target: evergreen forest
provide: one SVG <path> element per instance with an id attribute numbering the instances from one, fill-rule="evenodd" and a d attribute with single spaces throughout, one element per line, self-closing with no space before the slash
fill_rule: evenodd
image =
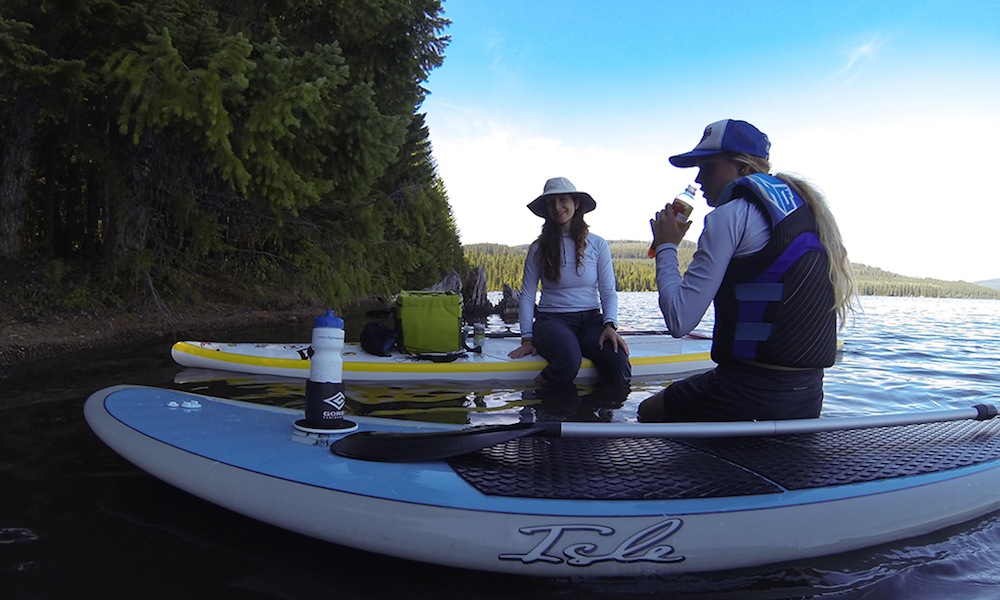
<path id="1" fill-rule="evenodd" d="M 337 305 L 354 298 L 431 285 L 449 272 L 467 268 L 444 186 L 437 174 L 421 109 L 428 72 L 442 64 L 448 40 L 441 0 L 4 0 L 0 7 L 0 266 L 4 276 L 1 301 L 38 310 L 134 307 L 155 302 L 233 301 L 273 307 L 312 302 Z"/>
<path id="2" fill-rule="evenodd" d="M 862 295 L 950 298 L 1000 299 L 1000 290 L 965 282 L 954 282 L 932 279 L 907 277 L 864 265 L 855 263 L 852 267 L 857 283 L 857 294 Z M 466 259 L 473 268 L 483 267 L 490 290 L 499 291 L 506 286 L 516 290 L 520 288 L 524 263 L 528 245 L 510 246 L 499 244 L 473 244 L 465 246 Z M 647 257 L 649 242 L 631 241 L 609 241 L 614 262 L 617 287 L 619 291 L 635 291 L 656 291 L 654 261 Z M 681 272 L 685 271 L 690 262 L 696 247 L 691 241 L 683 241 L 679 247 L 678 254 Z"/>

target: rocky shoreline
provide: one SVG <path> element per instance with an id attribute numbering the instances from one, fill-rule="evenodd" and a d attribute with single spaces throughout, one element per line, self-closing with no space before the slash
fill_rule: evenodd
<path id="1" fill-rule="evenodd" d="M 4 319 L 0 328 L 0 381 L 14 379 L 77 362 L 84 355 L 89 359 L 98 359 L 125 353 L 152 343 L 184 338 L 195 339 L 210 339 L 255 327 L 292 323 L 313 318 L 324 309 L 313 307 L 271 311 L 235 306 L 207 305 L 174 309 L 169 315 L 152 316 L 129 313 L 118 313 L 101 315 L 83 314 L 52 316 L 29 321 Z"/>
<path id="2" fill-rule="evenodd" d="M 254 307 L 214 303 L 206 303 L 194 306 L 170 307 L 169 311 L 80 313 L 25 317 L 6 313 L 0 306 L 0 382 L 15 379 L 77 363 L 84 357 L 97 360 L 122 355 L 154 343 L 172 342 L 182 339 L 212 340 L 227 339 L 242 331 L 278 325 L 310 322 L 325 311 L 326 307 L 310 306 L 267 310 Z M 389 306 L 383 298 L 364 298 L 334 309 L 346 319 L 348 339 L 355 339 L 366 321 L 378 318 L 372 314 L 385 314 Z M 505 303 L 516 312 L 516 298 L 506 292 L 499 308 L 503 312 Z M 484 297 L 478 308 L 485 313 L 498 311 Z"/>

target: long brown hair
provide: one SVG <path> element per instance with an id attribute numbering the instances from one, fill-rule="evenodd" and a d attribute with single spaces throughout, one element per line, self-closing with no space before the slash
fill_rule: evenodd
<path id="1" fill-rule="evenodd" d="M 538 245 L 538 251 L 536 256 L 544 277 L 554 282 L 559 282 L 561 277 L 562 251 L 562 227 L 547 215 L 541 232 L 536 241 Z M 585 249 L 587 244 L 586 239 L 590 229 L 584 220 L 579 201 L 574 197 L 576 208 L 570 224 L 570 235 L 575 243 L 575 264 L 578 272 L 582 264 Z"/>
<path id="2" fill-rule="evenodd" d="M 773 176 L 789 185 L 799 196 L 803 198 L 813 214 L 816 221 L 820 239 L 827 252 L 829 259 L 829 277 L 833 286 L 835 303 L 833 309 L 836 311 L 841 328 L 845 325 L 847 315 L 855 310 L 856 285 L 851 266 L 837 223 L 821 191 L 801 177 L 785 173 L 778 173 Z M 731 153 L 724 153 L 724 156 L 749 170 L 749 174 L 758 173 L 769 174 L 771 165 L 766 159 L 745 154 Z"/>

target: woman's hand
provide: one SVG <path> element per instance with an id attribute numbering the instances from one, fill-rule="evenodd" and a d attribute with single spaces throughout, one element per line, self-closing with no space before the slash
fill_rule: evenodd
<path id="1" fill-rule="evenodd" d="M 620 347 L 624 351 L 626 355 L 630 354 L 628 346 L 623 337 L 619 334 L 617 330 L 612 327 L 605 326 L 598 341 L 599 348 L 603 349 L 603 346 L 605 342 L 611 343 L 614 350 L 617 353 Z"/>
<path id="2" fill-rule="evenodd" d="M 653 248 L 665 243 L 670 243 L 679 244 L 691 225 L 691 221 L 682 224 L 677 222 L 675 214 L 669 206 L 662 210 L 657 212 L 654 218 L 650 220 L 650 224 L 653 235 Z"/>
<path id="3" fill-rule="evenodd" d="M 538 354 L 537 350 L 534 345 L 531 339 L 522 340 L 522 341 L 520 346 L 509 353 L 508 356 L 515 359 L 530 355 L 534 356 Z"/>

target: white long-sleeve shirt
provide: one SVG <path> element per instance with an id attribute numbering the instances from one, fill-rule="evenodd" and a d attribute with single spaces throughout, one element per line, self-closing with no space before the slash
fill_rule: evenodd
<path id="1" fill-rule="evenodd" d="M 576 312 L 597 309 L 601 310 L 605 322 L 617 320 L 618 305 L 616 284 L 610 248 L 605 239 L 589 232 L 582 263 L 578 271 L 576 264 L 576 252 L 574 240 L 567 233 L 562 236 L 562 262 L 559 282 L 554 282 L 541 276 L 541 270 L 537 260 L 538 244 L 536 240 L 530 247 L 525 261 L 519 305 L 519 320 L 522 339 L 532 337 L 536 295 L 541 282 L 541 293 L 537 308 L 541 312 Z"/>
<path id="2" fill-rule="evenodd" d="M 716 295 L 732 259 L 752 254 L 762 249 L 770 241 L 770 229 L 764 216 L 754 203 L 738 197 L 715 208 L 705 216 L 703 231 L 698 241 L 698 247 L 684 276 L 680 275 L 676 244 L 666 243 L 656 247 L 656 279 L 660 308 L 671 336 L 680 337 L 692 331 L 700 322 Z"/>

